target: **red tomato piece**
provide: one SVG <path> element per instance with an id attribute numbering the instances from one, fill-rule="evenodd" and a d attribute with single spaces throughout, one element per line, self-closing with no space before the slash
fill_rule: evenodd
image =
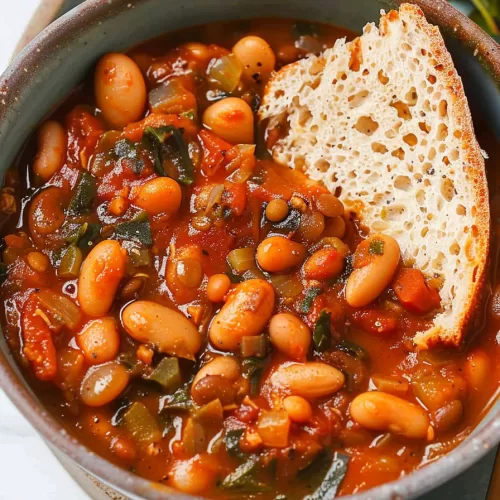
<path id="1" fill-rule="evenodd" d="M 38 304 L 36 297 L 32 295 L 27 301 L 24 306 L 21 318 L 22 326 L 22 334 L 24 343 L 23 352 L 32 365 L 36 376 L 41 380 L 51 380 L 57 375 L 57 363 L 56 352 L 51 333 L 48 326 L 39 314 L 37 314 Z"/>
<path id="2" fill-rule="evenodd" d="M 440 297 L 438 291 L 427 286 L 424 276 L 420 270 L 411 268 L 402 268 L 397 273 L 392 286 L 400 303 L 409 311 L 420 314 L 425 314 L 432 310 L 440 307 Z"/>
<path id="3" fill-rule="evenodd" d="M 233 146 L 206 129 L 200 131 L 199 137 L 203 150 L 203 159 L 201 165 L 201 169 L 204 174 L 208 176 L 213 176 L 222 165 L 225 162 L 227 153 Z"/>
<path id="4" fill-rule="evenodd" d="M 224 187 L 223 200 L 224 204 L 231 208 L 232 212 L 237 216 L 241 215 L 244 211 L 246 206 L 247 197 L 245 184 L 237 184 L 229 182 L 225 182 Z"/>

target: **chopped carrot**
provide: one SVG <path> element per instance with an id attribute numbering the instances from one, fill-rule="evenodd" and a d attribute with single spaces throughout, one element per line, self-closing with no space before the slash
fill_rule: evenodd
<path id="1" fill-rule="evenodd" d="M 435 289 L 428 287 L 421 271 L 417 269 L 409 268 L 403 268 L 398 271 L 392 286 L 401 304 L 408 310 L 415 313 L 424 314 L 432 310 L 440 307 L 440 298 L 439 293 Z"/>
<path id="2" fill-rule="evenodd" d="M 363 330 L 369 333 L 382 334 L 387 334 L 391 333 L 397 329 L 398 324 L 396 316 L 392 313 L 384 311 L 380 311 L 373 309 L 363 309 L 355 311 L 352 315 L 352 320 L 354 324 Z"/>
<path id="3" fill-rule="evenodd" d="M 216 172 L 223 164 L 226 159 L 227 154 L 233 146 L 206 129 L 200 131 L 199 137 L 203 150 L 203 159 L 201 165 L 201 170 L 208 176 L 213 176 Z"/>

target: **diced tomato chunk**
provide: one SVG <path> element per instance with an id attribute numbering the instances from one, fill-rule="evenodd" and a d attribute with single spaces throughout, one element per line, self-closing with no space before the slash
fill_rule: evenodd
<path id="1" fill-rule="evenodd" d="M 206 129 L 200 131 L 199 137 L 203 150 L 203 159 L 201 165 L 201 169 L 204 174 L 212 177 L 223 164 L 226 158 L 226 154 L 233 146 Z"/>
<path id="2" fill-rule="evenodd" d="M 225 182 L 224 187 L 223 200 L 224 204 L 231 208 L 232 212 L 237 216 L 241 215 L 244 211 L 246 206 L 247 197 L 246 192 L 246 188 L 244 184 L 237 184 L 230 182 Z"/>
<path id="3" fill-rule="evenodd" d="M 353 323 L 360 328 L 368 333 L 381 334 L 388 334 L 394 332 L 398 326 L 398 322 L 396 316 L 392 313 L 385 311 L 381 311 L 374 309 L 362 309 L 354 312 L 351 317 Z"/>
<path id="4" fill-rule="evenodd" d="M 411 268 L 402 268 L 397 273 L 392 286 L 400 303 L 409 311 L 420 314 L 424 314 L 440 307 L 440 297 L 438 291 L 427 286 L 424 276 L 420 270 Z"/>
<path id="5" fill-rule="evenodd" d="M 32 365 L 36 376 L 41 380 L 51 380 L 56 376 L 57 370 L 57 363 L 56 352 L 51 333 L 48 326 L 43 319 L 37 312 L 38 306 L 38 301 L 33 294 L 27 301 L 24 306 L 21 318 L 22 324 L 22 334 L 24 343 L 23 352 Z"/>

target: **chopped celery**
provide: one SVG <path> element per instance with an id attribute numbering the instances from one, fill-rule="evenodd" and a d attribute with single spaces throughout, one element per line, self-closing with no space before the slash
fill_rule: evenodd
<path id="1" fill-rule="evenodd" d="M 176 391 L 181 386 L 181 374 L 178 359 L 174 357 L 164 357 L 150 375 L 144 377 L 148 380 L 154 381 L 161 385 L 166 390 L 172 392 Z"/>
<path id="2" fill-rule="evenodd" d="M 71 329 L 75 329 L 79 324 L 81 322 L 82 316 L 79 308 L 72 300 L 65 296 L 48 289 L 44 289 L 36 293 L 36 296 L 43 308 L 45 309 L 59 321 L 65 324 Z"/>
<path id="3" fill-rule="evenodd" d="M 70 245 L 66 250 L 61 260 L 58 270 L 58 276 L 63 278 L 70 279 L 78 277 L 80 269 L 83 259 L 83 255 L 81 249 L 74 245 Z"/>
<path id="4" fill-rule="evenodd" d="M 253 247 L 248 247 L 246 248 L 241 248 L 233 250 L 228 254 L 227 258 L 230 265 L 233 270 L 237 272 L 244 272 L 253 269 L 255 266 L 255 251 Z"/>
<path id="5" fill-rule="evenodd" d="M 148 443 L 158 441 L 162 435 L 156 420 L 142 403 L 134 402 L 124 415 L 125 424 L 132 437 L 141 443 Z"/>
<path id="6" fill-rule="evenodd" d="M 322 289 L 319 287 L 313 287 L 306 290 L 304 299 L 301 305 L 301 312 L 305 314 L 309 313 L 313 304 L 315 298 L 322 293 Z"/>
<path id="7" fill-rule="evenodd" d="M 136 267 L 146 267 L 150 265 L 152 260 L 150 251 L 146 248 L 138 248 L 134 247 L 129 250 L 129 256 L 133 266 Z"/>
<path id="8" fill-rule="evenodd" d="M 270 278 L 271 283 L 276 290 L 279 296 L 288 299 L 293 299 L 299 295 L 303 290 L 303 286 L 299 278 L 293 275 L 279 274 L 273 275 L 272 274 Z"/>
<path id="9" fill-rule="evenodd" d="M 191 456 L 193 456 L 206 450 L 207 444 L 206 434 L 204 428 L 201 423 L 190 417 L 185 424 L 182 435 L 182 444 L 184 452 Z"/>
<path id="10" fill-rule="evenodd" d="M 197 409 L 193 416 L 194 419 L 203 423 L 209 424 L 218 423 L 222 422 L 223 416 L 223 407 L 221 402 L 218 398 L 209 403 Z"/>
<path id="11" fill-rule="evenodd" d="M 263 334 L 256 336 L 243 336 L 240 346 L 241 354 L 242 357 L 247 358 L 251 357 L 262 358 L 266 357 L 268 350 L 268 346 L 269 344 L 267 335 Z"/>

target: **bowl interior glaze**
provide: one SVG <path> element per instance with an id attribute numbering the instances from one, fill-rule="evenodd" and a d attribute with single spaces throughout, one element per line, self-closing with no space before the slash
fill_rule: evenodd
<path id="1" fill-rule="evenodd" d="M 38 123 L 56 107 L 92 68 L 97 59 L 106 52 L 126 50 L 140 42 L 172 30 L 214 21 L 258 17 L 286 17 L 331 23 L 359 32 L 366 23 L 377 20 L 381 7 L 387 10 L 395 6 L 395 2 L 371 0 L 230 0 L 184 0 L 180 2 L 168 0 L 89 0 L 50 26 L 22 51 L 0 80 L 0 173 L 2 177 Z M 74 440 L 42 407 L 25 382 L 8 351 L 4 338 L 0 335 L 0 384 L 16 405 L 50 445 L 63 452 L 86 470 L 133 498 L 187 498 L 186 496 L 140 478 L 105 461 Z M 470 437 L 450 454 L 407 477 L 355 496 L 356 499 L 379 499 L 412 498 L 433 489 L 461 472 L 489 451 L 500 439 L 500 402 L 497 401 Z M 500 94 L 494 80 L 500 81 L 500 74 L 489 75 L 470 51 L 464 51 L 464 45 L 455 39 L 446 39 L 463 80 L 473 112 L 481 114 L 500 139 Z M 466 44 L 478 47 L 494 61 L 491 50 L 498 50 L 476 32 L 475 26 L 471 32 L 467 21 L 450 8 L 444 0 L 412 2 L 421 4 L 431 21 L 437 20 L 451 32 L 467 32 Z"/>

